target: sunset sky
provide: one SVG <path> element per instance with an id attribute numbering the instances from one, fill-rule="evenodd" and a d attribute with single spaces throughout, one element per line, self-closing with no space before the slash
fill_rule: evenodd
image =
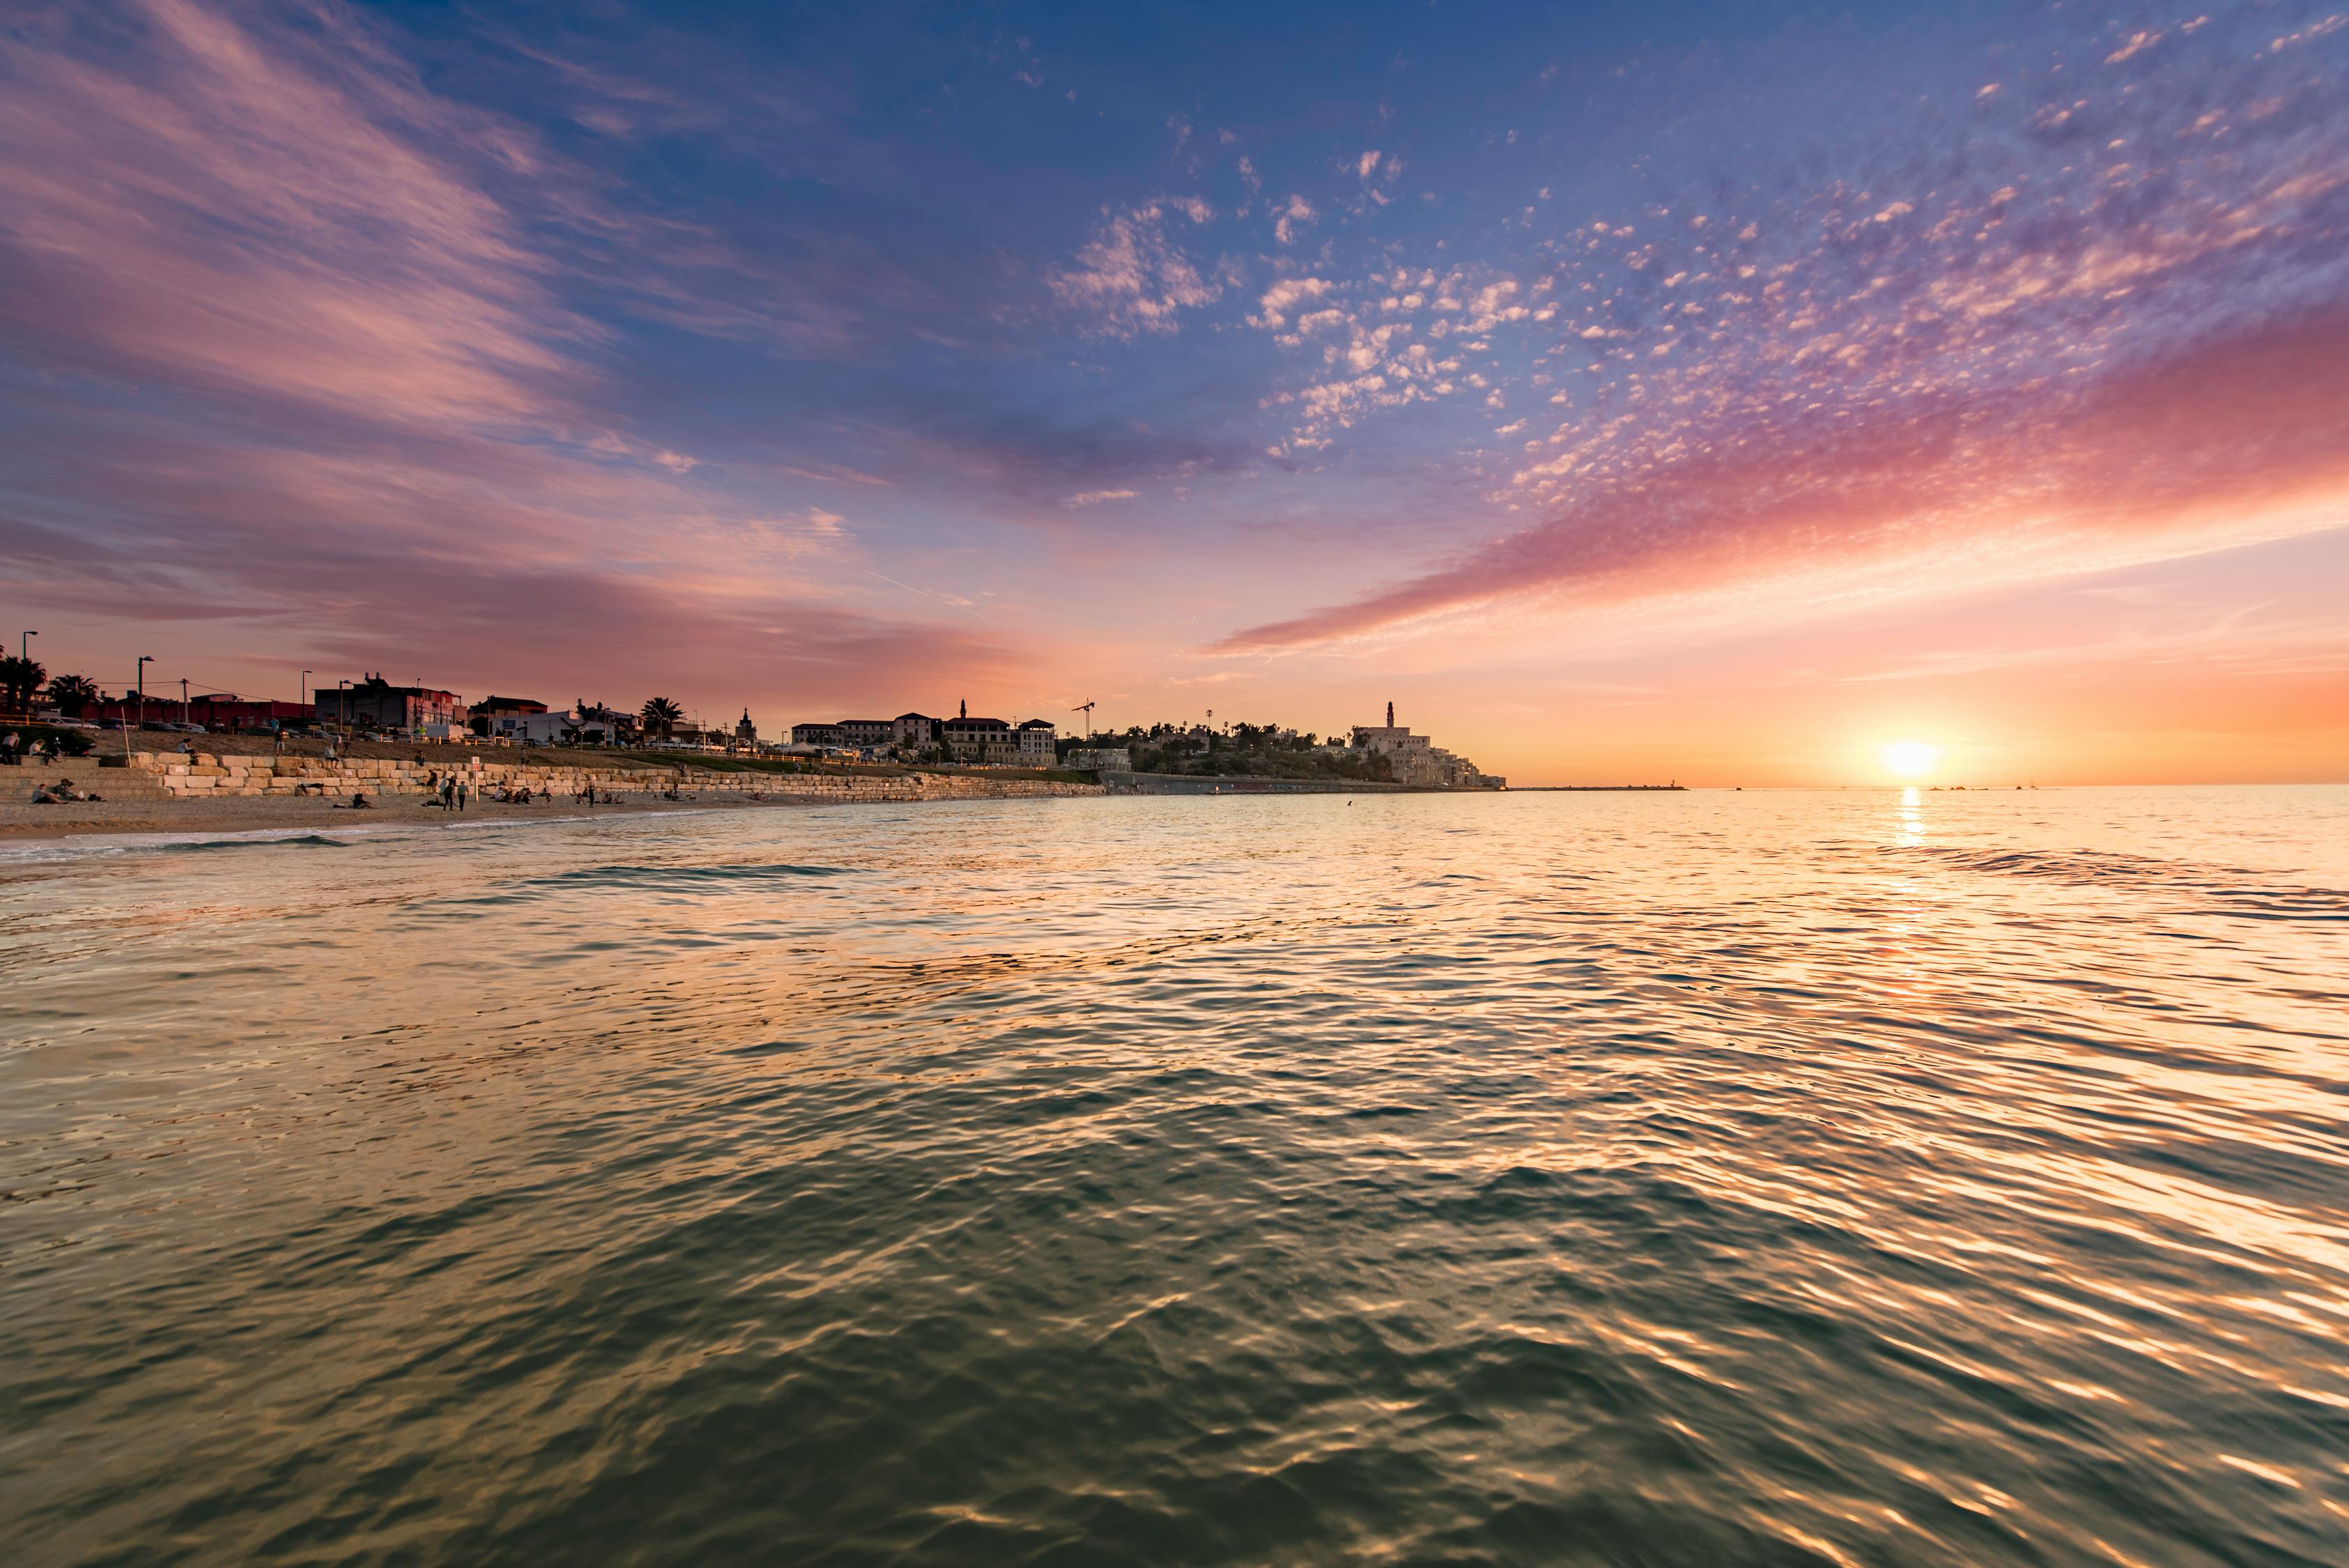
<path id="1" fill-rule="evenodd" d="M 712 722 L 952 711 L 1124 723 L 1206 715 L 1332 731 L 1382 709 L 1515 782 L 1883 783 L 1888 742 L 1929 742 L 1947 783 L 2343 779 L 2349 770 L 2349 16 L 2323 5 L 944 6 L 36 4 L 0 23 L 0 576 L 42 661 L 120 688 L 150 653 L 151 683 L 293 698 L 303 670 L 629 707 L 665 693 Z"/>

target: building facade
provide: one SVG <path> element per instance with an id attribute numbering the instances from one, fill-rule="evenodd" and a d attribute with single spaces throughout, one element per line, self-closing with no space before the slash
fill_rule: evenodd
<path id="1" fill-rule="evenodd" d="M 1352 727 L 1351 745 L 1387 759 L 1393 782 L 1423 787 L 1467 788 L 1506 788 L 1504 780 L 1484 774 L 1472 763 L 1432 743 L 1432 740 L 1396 724 L 1392 702 L 1388 703 L 1384 725 Z"/>
<path id="2" fill-rule="evenodd" d="M 454 692 L 419 686 L 396 686 L 388 682 L 378 673 L 355 685 L 336 690 L 320 689 L 315 695 L 314 714 L 318 722 L 345 727 L 413 733 L 431 725 L 464 727 L 467 718 L 459 697 Z"/>
<path id="3" fill-rule="evenodd" d="M 916 754 L 932 753 L 963 763 L 1049 767 L 1056 761 L 1058 732 L 1050 721 L 1038 719 L 1016 725 L 1000 719 L 969 715 L 965 703 L 955 717 L 942 720 L 912 711 L 891 719 L 849 719 L 793 724 L 791 734 L 793 745 L 850 748 L 873 751 L 901 750 Z"/>
<path id="4" fill-rule="evenodd" d="M 159 721 L 201 724 L 213 730 L 263 730 L 308 724 L 313 718 L 312 711 L 296 702 L 240 698 L 229 693 L 203 694 L 183 700 L 176 691 L 169 696 L 154 693 L 141 694 L 132 691 L 120 697 L 85 704 L 79 715 L 83 720 L 106 726 Z"/>
<path id="5" fill-rule="evenodd" d="M 941 727 L 943 746 L 949 760 L 968 763 L 1009 764 L 1019 759 L 1019 744 L 1011 725 L 1001 719 L 968 716 L 966 712 L 943 722 Z"/>

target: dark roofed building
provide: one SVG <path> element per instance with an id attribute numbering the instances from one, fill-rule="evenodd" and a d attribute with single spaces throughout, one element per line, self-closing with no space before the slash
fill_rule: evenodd
<path id="1" fill-rule="evenodd" d="M 357 684 L 342 690 L 318 689 L 315 695 L 315 715 L 321 722 L 398 732 L 419 732 L 430 725 L 459 725 L 464 722 L 458 696 L 450 691 L 417 686 L 394 686 L 378 673 Z"/>
<path id="2" fill-rule="evenodd" d="M 1012 726 L 1005 721 L 994 718 L 968 716 L 967 710 L 942 722 L 940 729 L 947 753 L 954 761 L 968 763 L 1009 763 L 1018 761 L 1018 742 Z"/>

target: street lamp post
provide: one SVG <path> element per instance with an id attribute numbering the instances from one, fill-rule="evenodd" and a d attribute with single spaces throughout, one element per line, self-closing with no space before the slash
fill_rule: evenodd
<path id="1" fill-rule="evenodd" d="M 304 669 L 301 673 L 301 703 L 307 715 L 313 710 L 309 691 L 309 678 L 313 672 L 310 669 Z"/>
<path id="2" fill-rule="evenodd" d="M 20 634 L 20 659 L 27 658 L 27 645 L 29 638 L 35 635 L 38 635 L 38 631 L 25 631 Z"/>
<path id="3" fill-rule="evenodd" d="M 143 670 L 146 663 L 155 661 L 152 656 L 140 656 L 138 659 L 134 686 L 139 721 L 143 724 Z M 127 711 L 122 718 L 125 761 L 130 756 L 130 735 L 131 721 Z"/>

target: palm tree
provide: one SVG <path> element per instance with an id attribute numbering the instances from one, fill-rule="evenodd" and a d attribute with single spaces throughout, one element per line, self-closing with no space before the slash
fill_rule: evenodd
<path id="1" fill-rule="evenodd" d="M 29 711 L 33 696 L 47 677 L 47 670 L 38 661 L 19 656 L 0 657 L 0 695 L 4 695 L 11 707 L 22 711 Z"/>
<path id="2" fill-rule="evenodd" d="M 101 701 L 98 685 L 88 678 L 79 675 L 58 675 L 48 681 L 48 698 L 66 717 L 78 719 L 86 708 Z"/>
<path id="3" fill-rule="evenodd" d="M 683 718 L 682 708 L 670 699 L 656 697 L 644 703 L 640 715 L 645 731 L 649 734 L 657 734 L 665 738 L 670 734 L 674 726 Z"/>

